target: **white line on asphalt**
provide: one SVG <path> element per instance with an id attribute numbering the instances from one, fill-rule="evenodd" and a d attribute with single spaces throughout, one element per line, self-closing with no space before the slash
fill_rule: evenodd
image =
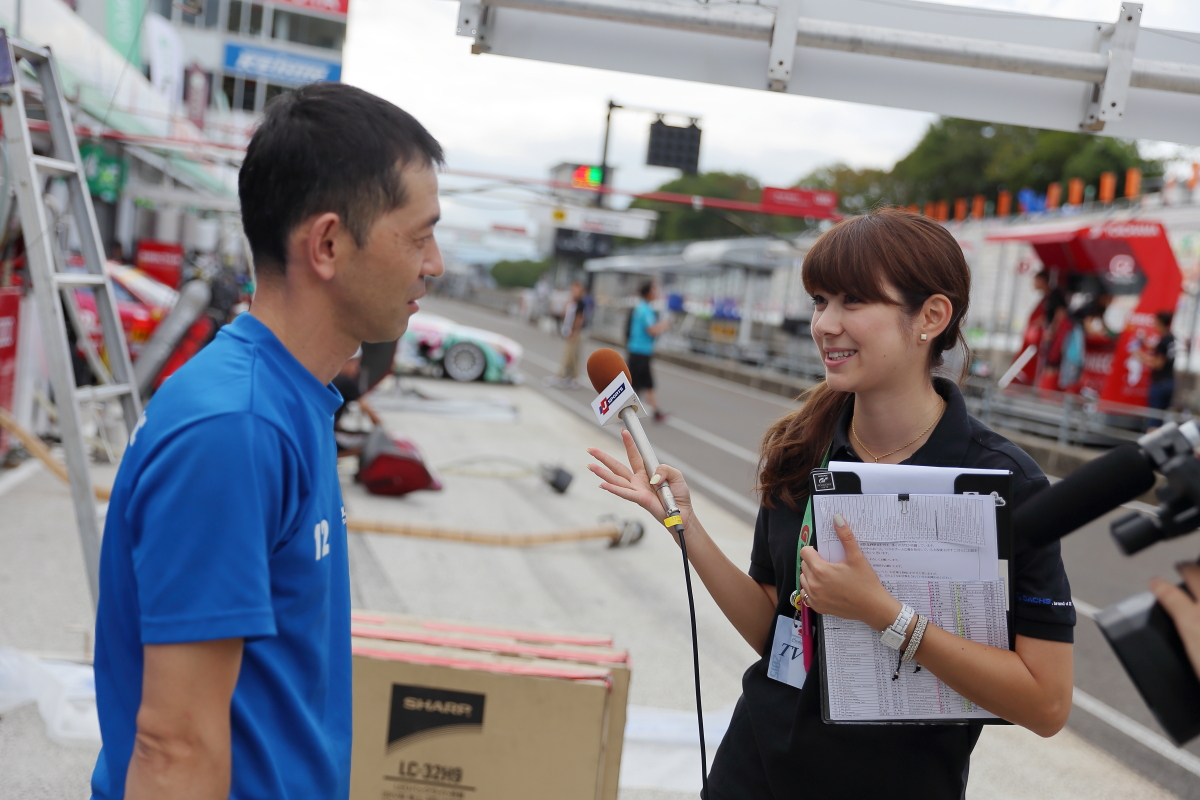
<path id="1" fill-rule="evenodd" d="M 1073 701 L 1075 705 L 1167 759 L 1200 777 L 1200 758 L 1185 750 L 1176 746 L 1169 740 L 1095 698 L 1075 686 L 1073 693 Z"/>
<path id="2" fill-rule="evenodd" d="M 0 497 L 17 486 L 42 468 L 42 464 L 38 461 L 31 459 L 0 476 Z"/>
<path id="3" fill-rule="evenodd" d="M 715 434 L 711 433 L 672 414 L 666 418 L 666 424 L 680 431 L 752 464 L 758 465 L 758 454 Z"/>
<path id="4" fill-rule="evenodd" d="M 670 464 L 684 473 L 688 481 L 707 493 L 718 497 L 753 517 L 758 517 L 759 505 L 747 497 L 726 486 L 715 479 L 661 450 L 656 449 L 656 453 L 662 462 Z M 539 389 L 555 399 L 566 408 L 588 421 L 594 423 L 595 419 L 588 409 L 583 408 L 574 398 L 554 388 L 539 386 Z M 614 437 L 619 439 L 619 429 L 614 427 L 601 428 Z"/>
<path id="5" fill-rule="evenodd" d="M 1080 613 L 1089 618 L 1094 619 L 1096 614 L 1101 610 L 1097 607 L 1077 597 L 1072 596 L 1072 601 L 1076 610 Z"/>

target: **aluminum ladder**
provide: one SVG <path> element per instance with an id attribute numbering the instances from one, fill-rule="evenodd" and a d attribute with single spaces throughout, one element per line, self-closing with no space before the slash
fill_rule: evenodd
<path id="1" fill-rule="evenodd" d="M 26 262 L 39 317 L 42 338 L 50 373 L 62 443 L 92 600 L 98 601 L 101 532 L 82 424 L 84 405 L 119 399 L 127 432 L 134 432 L 142 410 L 112 285 L 104 267 L 106 259 L 66 98 L 50 48 L 35 47 L 10 37 L 0 29 L 0 114 L 11 167 L 10 181 L 15 192 L 26 251 Z M 62 217 L 74 223 L 87 271 L 68 272 L 56 231 L 57 223 L 46 208 L 45 193 L 53 179 L 65 179 L 69 192 L 69 204 Z M 31 73 L 40 87 L 51 147 L 47 155 L 35 154 L 20 70 Z M 75 292 L 91 290 L 102 332 L 102 355 L 91 344 L 89 335 L 80 323 Z M 68 340 L 68 324 L 72 325 L 98 383 L 77 389 Z"/>

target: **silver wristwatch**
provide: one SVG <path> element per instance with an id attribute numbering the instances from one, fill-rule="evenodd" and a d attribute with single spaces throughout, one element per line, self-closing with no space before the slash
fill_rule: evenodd
<path id="1" fill-rule="evenodd" d="M 895 621 L 881 633 L 881 642 L 888 647 L 897 650 L 903 645 L 907 629 L 915 613 L 914 608 L 904 603 Z"/>

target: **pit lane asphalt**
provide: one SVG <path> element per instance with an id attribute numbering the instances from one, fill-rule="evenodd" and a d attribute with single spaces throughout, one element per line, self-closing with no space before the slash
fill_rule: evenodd
<path id="1" fill-rule="evenodd" d="M 757 505 L 753 492 L 755 455 L 768 424 L 797 406 L 791 400 L 669 364 L 655 363 L 659 403 L 671 416 L 666 423 L 646 425 L 661 460 L 683 469 L 693 486 L 738 516 L 753 522 Z M 1171 759 L 1135 738 L 1139 724 L 1161 739 L 1166 738 L 1092 620 L 1081 611 L 1075 633 L 1075 687 L 1117 713 L 1106 721 L 1075 704 L 1068 724 L 1074 731 L 1134 770 L 1187 800 L 1200 800 L 1200 738 L 1188 744 Z M 1186 537 L 1154 546 L 1129 559 L 1119 554 L 1109 535 L 1109 523 L 1128 511 L 1118 509 L 1063 539 L 1063 555 L 1078 608 L 1101 608 L 1145 589 L 1152 575 L 1175 576 L 1173 564 L 1181 560 L 1195 560 L 1200 549 L 1200 537 Z M 587 406 L 594 394 L 583 373 L 579 389 L 550 389 L 542 381 L 557 372 L 564 342 L 558 337 L 495 311 L 438 296 L 422 299 L 422 308 L 464 324 L 491 330 L 514 339 L 526 349 L 521 369 L 527 383 L 580 414 L 592 418 Z M 592 350 L 605 345 L 584 340 L 581 364 Z"/>

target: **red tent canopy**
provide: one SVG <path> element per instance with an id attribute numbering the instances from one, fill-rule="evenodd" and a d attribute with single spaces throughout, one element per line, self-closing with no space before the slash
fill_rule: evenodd
<path id="1" fill-rule="evenodd" d="M 1110 221 L 1088 226 L 1069 224 L 1015 226 L 988 236 L 988 241 L 1023 241 L 1031 244 L 1045 268 L 1056 278 L 1051 284 L 1070 289 L 1083 276 L 1093 276 L 1111 295 L 1138 294 L 1138 301 L 1116 343 L 1115 350 L 1104 364 L 1089 364 L 1086 369 L 1105 373 L 1101 399 L 1145 406 L 1149 384 L 1149 374 L 1135 353 L 1156 339 L 1155 314 L 1161 311 L 1174 312 L 1182 287 L 1182 276 L 1163 226 L 1156 221 L 1134 220 Z"/>

